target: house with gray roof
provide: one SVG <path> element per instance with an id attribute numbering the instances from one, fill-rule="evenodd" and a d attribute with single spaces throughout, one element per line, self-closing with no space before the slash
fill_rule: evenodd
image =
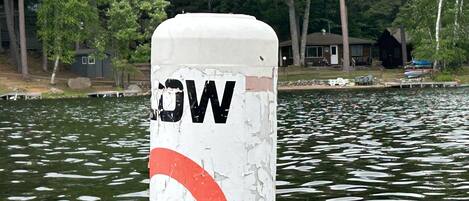
<path id="1" fill-rule="evenodd" d="M 341 66 L 343 61 L 343 44 L 342 35 L 323 32 L 315 32 L 307 35 L 305 62 L 306 66 Z M 355 65 L 370 65 L 372 58 L 372 49 L 375 41 L 367 39 L 349 37 L 350 51 L 350 56 Z M 280 48 L 280 66 L 288 66 L 293 64 L 292 47 L 291 39 L 287 41 L 284 41 L 279 44 Z"/>

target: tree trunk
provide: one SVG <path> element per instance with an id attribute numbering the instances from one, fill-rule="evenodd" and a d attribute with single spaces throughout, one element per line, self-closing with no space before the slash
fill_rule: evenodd
<path id="1" fill-rule="evenodd" d="M 0 35 L 0 53 L 4 53 L 5 50 L 4 49 L 2 43 L 3 40 L 2 39 L 1 34 Z M 2 33 L 1 29 L 1 25 L 0 27 L 0 33 L 1 33 Z"/>
<path id="2" fill-rule="evenodd" d="M 348 24 L 347 9 L 346 5 L 345 0 L 340 0 L 340 11 L 342 28 L 343 46 L 343 70 L 347 72 L 351 71 L 350 64 L 349 42 L 348 29 Z"/>
<path id="3" fill-rule="evenodd" d="M 455 5 L 454 25 L 453 30 L 453 46 L 457 45 L 456 44 L 456 42 L 459 38 L 459 29 L 460 27 L 459 22 L 459 18 L 462 14 L 463 10 L 462 11 L 463 5 L 463 0 L 456 0 Z"/>
<path id="4" fill-rule="evenodd" d="M 463 12 L 464 0 L 461 0 L 459 11 L 459 14 L 461 15 L 465 14 Z"/>
<path id="5" fill-rule="evenodd" d="M 439 0 L 438 6 L 438 10 L 436 24 L 435 41 L 436 39 L 436 52 L 437 58 L 440 48 L 440 35 L 441 21 L 441 17 L 443 4 L 443 0 Z M 437 71 L 438 61 L 436 58 L 435 60 L 433 69 Z"/>
<path id="6" fill-rule="evenodd" d="M 13 62 L 12 62 L 17 68 L 19 73 L 20 71 L 21 73 L 21 68 L 19 55 L 19 51 L 18 47 L 16 34 L 14 22 L 14 7 L 13 4 L 15 3 L 10 0 L 4 0 L 4 7 L 5 11 L 7 28 L 9 37 L 9 41 L 10 45 L 9 50 L 12 57 Z"/>
<path id="7" fill-rule="evenodd" d="M 22 74 L 23 78 L 28 78 L 28 72 L 27 53 L 26 39 L 25 26 L 25 17 L 24 0 L 18 0 L 19 20 L 20 40 L 21 61 L 22 70 Z"/>
<path id="8" fill-rule="evenodd" d="M 464 4 L 464 0 L 461 0 L 460 3 L 458 13 L 459 17 L 463 17 L 464 15 L 463 8 Z M 456 39 L 459 39 L 460 35 L 460 33 L 457 33 L 456 35 Z M 458 23 L 458 29 L 460 29 L 460 25 Z"/>
<path id="9" fill-rule="evenodd" d="M 300 61 L 299 44 L 298 29 L 296 21 L 296 13 L 295 9 L 294 0 L 286 0 L 286 3 L 288 7 L 289 11 L 290 33 L 291 32 L 292 51 L 293 55 L 293 65 L 298 66 L 300 66 Z"/>
<path id="10" fill-rule="evenodd" d="M 403 25 L 401 25 L 400 28 L 401 42 L 401 46 L 403 67 L 405 67 L 406 64 L 408 60 L 407 49 L 407 41 L 406 36 L 405 29 Z"/>
<path id="11" fill-rule="evenodd" d="M 455 3 L 455 10 L 454 21 L 453 34 L 453 38 L 454 36 L 455 38 L 456 34 L 459 24 L 458 20 L 459 16 L 459 0 L 456 0 Z"/>
<path id="12" fill-rule="evenodd" d="M 307 0 L 306 3 L 304 16 L 303 21 L 301 41 L 301 49 L 300 61 L 302 66 L 306 66 L 306 62 L 305 58 L 306 54 L 306 47 L 308 30 L 309 22 L 310 8 L 311 0 Z"/>
<path id="13" fill-rule="evenodd" d="M 42 53 L 42 70 L 45 72 L 49 71 L 48 70 L 48 62 L 47 47 L 46 49 L 45 44 L 43 44 Z"/>
<path id="14" fill-rule="evenodd" d="M 53 71 L 51 77 L 50 83 L 51 85 L 55 85 L 56 84 L 55 81 L 56 73 L 58 69 L 60 57 L 61 56 L 57 55 L 55 61 Z"/>

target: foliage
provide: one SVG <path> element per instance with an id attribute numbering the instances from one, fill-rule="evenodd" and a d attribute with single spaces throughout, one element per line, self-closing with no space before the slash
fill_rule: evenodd
<path id="1" fill-rule="evenodd" d="M 208 0 L 171 0 L 171 4 L 167 10 L 169 16 L 171 17 L 184 12 L 220 12 L 252 15 L 272 26 L 279 36 L 280 40 L 287 40 L 290 36 L 288 18 L 288 9 L 283 0 L 213 0 L 211 4 L 211 9 L 208 9 Z M 384 30 L 391 25 L 400 7 L 406 0 L 348 0 L 349 30 L 351 36 L 377 39 Z M 320 32 L 322 29 L 329 30 L 333 33 L 341 33 L 340 23 L 339 0 L 312 0 L 310 16 L 310 20 L 309 32 Z M 297 15 L 302 17 L 304 14 L 305 0 L 295 0 Z M 301 18 L 299 18 L 299 24 L 301 24 Z"/>
<path id="2" fill-rule="evenodd" d="M 110 48 L 113 53 L 113 57 L 119 59 L 126 59 L 131 55 L 131 50 L 130 43 L 137 40 L 141 38 L 141 36 L 138 32 L 139 26 L 137 20 L 139 19 L 131 6 L 129 1 L 123 0 L 118 0 L 113 2 L 112 1 L 110 8 L 107 13 L 107 17 L 109 18 L 108 22 L 107 30 L 110 34 L 110 41 L 111 46 Z"/>
<path id="3" fill-rule="evenodd" d="M 96 4 L 100 11 L 100 19 L 101 25 L 97 34 L 92 40 L 93 46 L 98 50 L 98 54 L 103 55 L 103 51 L 110 51 L 114 70 L 116 75 L 116 83 L 120 86 L 122 83 L 124 73 L 134 73 L 137 69 L 128 62 L 136 63 L 149 62 L 150 58 L 150 43 L 153 32 L 160 23 L 166 19 L 166 13 L 164 9 L 169 3 L 164 0 L 101 0 Z"/>
<path id="4" fill-rule="evenodd" d="M 74 58 L 74 51 L 73 44 L 77 42 L 93 47 L 97 50 L 95 56 L 102 59 L 109 53 L 115 66 L 116 74 L 129 73 L 133 71 L 129 62 L 148 62 L 150 53 L 150 40 L 153 32 L 158 24 L 166 19 L 166 13 L 164 9 L 169 3 L 164 0 L 63 0 L 59 1 L 53 0 L 44 0 L 39 4 L 38 17 L 39 35 L 50 58 L 54 60 L 59 58 L 66 63 L 71 63 Z"/>
<path id="5" fill-rule="evenodd" d="M 139 58 L 136 60 L 141 60 L 145 59 L 141 55 L 145 54 L 149 55 L 150 51 L 149 46 L 152 33 L 161 22 L 166 19 L 166 14 L 164 8 L 167 6 L 168 2 L 163 0 L 101 0 L 99 5 L 102 7 L 108 8 L 100 19 L 104 30 L 101 32 L 105 32 L 109 37 L 97 39 L 100 44 L 106 44 L 107 49 L 111 50 L 113 54 L 113 58 L 132 60 L 131 58 Z M 146 62 L 150 61 L 148 56 Z"/>
<path id="6" fill-rule="evenodd" d="M 435 61 L 442 61 L 442 66 L 460 66 L 467 58 L 469 47 L 469 40 L 466 36 L 469 29 L 469 15 L 464 14 L 469 10 L 467 3 L 461 7 L 455 4 L 456 1 L 444 1 L 442 9 L 442 16 L 440 36 L 440 46 L 437 51 L 436 30 L 436 22 L 438 8 L 437 1 L 431 0 L 410 0 L 407 4 L 401 7 L 398 18 L 396 19 L 395 24 L 401 24 L 405 25 L 406 29 L 410 34 L 411 40 L 415 48 L 413 53 L 413 57 Z"/>
<path id="7" fill-rule="evenodd" d="M 134 54 L 131 55 L 130 62 L 135 63 L 141 63 L 148 62 L 150 59 L 150 53 L 151 51 L 150 44 L 147 43 L 147 44 L 140 45 L 136 47 Z"/>
<path id="8" fill-rule="evenodd" d="M 135 73 L 137 72 L 135 66 L 132 64 L 128 62 L 129 61 L 125 59 L 121 59 L 115 58 L 111 60 L 114 69 L 121 72 Z"/>
<path id="9" fill-rule="evenodd" d="M 62 62 L 69 63 L 73 61 L 73 44 L 77 41 L 83 41 L 87 38 L 89 38 L 91 33 L 89 31 L 97 22 L 97 16 L 86 0 L 63 0 L 59 1 L 51 0 L 44 0 L 40 5 L 38 12 L 38 23 L 39 27 L 38 34 L 43 43 L 46 47 L 48 54 L 52 59 L 61 58 Z"/>
<path id="10" fill-rule="evenodd" d="M 369 38 L 376 39 L 382 34 L 385 29 L 390 27 L 395 18 L 399 11 L 399 8 L 408 0 L 372 0 L 374 1 L 366 0 L 349 0 L 348 2 L 349 22 L 349 31 L 352 36 L 360 36 L 365 38 Z"/>
<path id="11" fill-rule="evenodd" d="M 454 79 L 452 75 L 448 73 L 439 73 L 433 76 L 433 80 L 439 82 L 445 82 L 454 81 Z"/>

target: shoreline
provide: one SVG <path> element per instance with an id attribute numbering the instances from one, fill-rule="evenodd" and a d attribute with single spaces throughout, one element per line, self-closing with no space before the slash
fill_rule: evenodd
<path id="1" fill-rule="evenodd" d="M 328 90 L 328 89 L 332 90 L 351 89 L 376 89 L 391 88 L 391 87 L 383 85 L 379 85 L 361 86 L 335 86 L 317 85 L 302 85 L 298 86 L 280 86 L 278 87 L 278 91 L 299 91 L 318 90 Z"/>
<path id="2" fill-rule="evenodd" d="M 87 92 L 65 93 L 60 93 L 56 94 L 50 93 L 39 93 L 41 94 L 30 92 L 0 92 L 0 102 L 3 98 L 2 96 L 14 94 L 16 93 L 25 96 L 32 94 L 36 97 L 40 97 L 35 99 L 57 99 L 80 98 L 95 98 L 118 97 L 129 97 L 146 96 L 150 95 L 148 90 L 140 92 L 120 91 L 108 91 L 110 90 L 102 91 L 98 91 L 92 92 Z M 391 85 L 383 84 L 372 85 L 362 86 L 334 86 L 313 84 L 297 85 L 284 85 L 280 84 L 276 89 L 280 92 L 308 91 L 323 90 L 347 90 L 370 89 L 385 89 L 396 88 Z M 469 87 L 469 84 L 461 84 L 456 87 L 450 87 L 453 88 L 462 88 Z M 427 88 L 425 87 L 419 87 L 422 88 Z M 116 94 L 118 95 L 111 95 Z"/>
<path id="3" fill-rule="evenodd" d="M 365 89 L 376 89 L 391 88 L 388 86 L 381 85 L 361 86 L 346 86 L 342 87 L 338 86 L 314 85 L 300 85 L 298 86 L 278 86 L 277 89 L 279 92 L 300 91 L 328 90 L 342 90 Z M 90 98 L 101 99 L 106 97 L 101 96 L 93 97 L 89 95 L 93 94 L 97 94 L 109 92 L 110 91 L 106 91 L 98 92 L 91 93 L 85 93 L 69 94 L 58 94 L 52 95 L 47 93 L 43 93 L 39 95 L 35 95 L 41 97 L 36 99 L 46 100 L 49 99 L 58 99 L 81 98 Z M 149 93 L 142 93 L 138 94 L 134 94 L 129 96 L 125 96 L 126 97 L 130 97 L 149 96 Z M 12 92 L 8 93 L 0 93 L 0 96 L 9 94 L 13 94 L 16 92 Z M 124 97 L 124 96 L 107 96 L 110 97 Z M 23 94 L 30 94 L 28 93 L 20 93 Z M 123 91 L 119 93 L 124 93 Z"/>

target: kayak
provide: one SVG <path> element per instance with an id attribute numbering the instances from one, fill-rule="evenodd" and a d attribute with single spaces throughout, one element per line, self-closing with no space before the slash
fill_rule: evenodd
<path id="1" fill-rule="evenodd" d="M 432 66 L 432 62 L 425 60 L 413 60 L 412 63 L 413 66 Z"/>
<path id="2" fill-rule="evenodd" d="M 432 69 L 423 69 L 419 70 L 406 70 L 404 74 L 406 78 L 418 78 L 428 74 L 432 72 Z"/>

